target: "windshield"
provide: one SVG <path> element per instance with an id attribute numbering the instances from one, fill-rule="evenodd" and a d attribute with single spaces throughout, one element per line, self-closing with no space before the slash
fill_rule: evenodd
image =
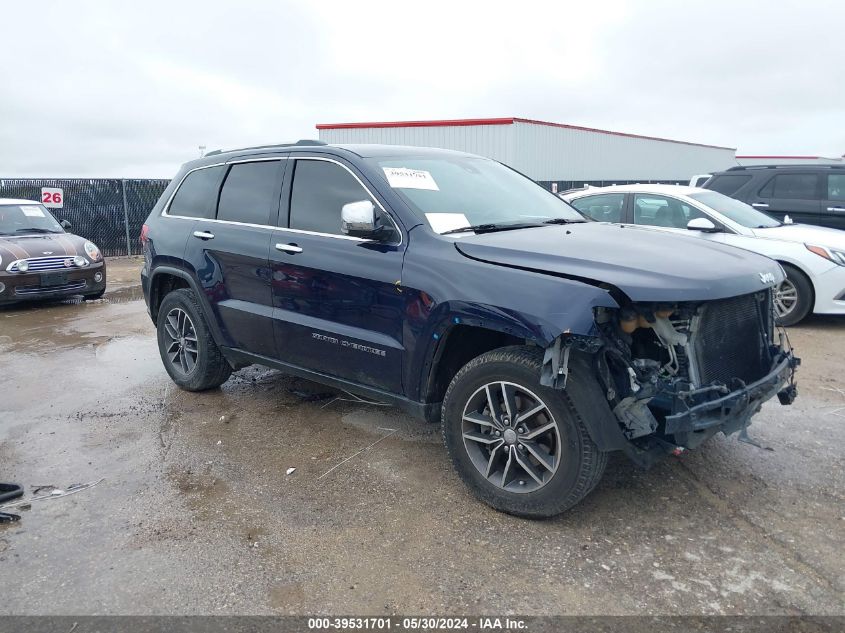
<path id="1" fill-rule="evenodd" d="M 65 233 L 61 226 L 45 207 L 37 203 L 29 204 L 0 205 L 0 235 L 22 235 L 28 233 Z"/>
<path id="2" fill-rule="evenodd" d="M 690 198 L 702 203 L 725 216 L 736 223 L 748 228 L 768 228 L 780 226 L 780 222 L 744 203 L 717 192 L 709 191 L 707 192 L 698 192 L 689 194 Z"/>
<path id="3" fill-rule="evenodd" d="M 426 220 L 433 230 L 439 233 L 476 225 L 532 225 L 551 220 L 584 221 L 584 217 L 567 203 L 529 179 L 495 161 L 478 157 L 454 156 L 441 156 L 430 158 L 411 157 L 371 160 L 372 164 L 385 175 L 390 185 L 422 220 Z"/>

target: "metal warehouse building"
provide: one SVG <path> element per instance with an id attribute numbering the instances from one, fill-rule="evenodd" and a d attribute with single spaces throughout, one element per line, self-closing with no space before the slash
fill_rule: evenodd
<path id="1" fill-rule="evenodd" d="M 464 151 L 492 158 L 511 166 L 551 189 L 563 190 L 584 184 L 600 185 L 645 182 L 687 182 L 691 176 L 723 169 L 736 165 L 735 148 L 730 148 L 513 117 L 509 118 L 363 123 L 317 124 L 320 140 L 330 143 L 372 143 L 437 147 Z"/>

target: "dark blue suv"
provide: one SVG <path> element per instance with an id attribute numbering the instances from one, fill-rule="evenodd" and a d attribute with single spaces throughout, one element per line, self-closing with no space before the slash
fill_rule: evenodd
<path id="1" fill-rule="evenodd" d="M 777 262 L 732 247 L 643 228 L 589 222 L 561 199 L 501 163 L 464 153 L 426 148 L 370 145 L 332 147 L 314 140 L 291 144 L 212 153 L 182 167 L 143 226 L 143 287 L 165 368 L 181 388 L 196 391 L 220 387 L 233 371 L 256 362 L 390 404 L 428 421 L 441 421 L 445 442 L 458 473 L 477 496 L 498 509 L 524 516 L 551 516 L 575 504 L 598 483 L 610 451 L 621 450 L 643 467 L 668 454 L 696 446 L 716 433 L 743 431 L 764 402 L 776 394 L 784 405 L 793 402 L 796 359 L 773 323 L 772 290 L 784 277 Z"/>

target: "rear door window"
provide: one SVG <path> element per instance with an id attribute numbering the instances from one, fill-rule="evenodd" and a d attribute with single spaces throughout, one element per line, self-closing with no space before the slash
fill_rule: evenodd
<path id="1" fill-rule="evenodd" d="M 759 192 L 759 196 L 763 198 L 806 200 L 818 199 L 817 190 L 817 182 L 818 178 L 817 174 L 811 173 L 798 173 L 788 174 L 775 175 Z"/>
<path id="2" fill-rule="evenodd" d="M 845 174 L 829 174 L 827 178 L 828 179 L 827 194 L 827 199 L 841 201 L 845 200 Z"/>
<path id="3" fill-rule="evenodd" d="M 622 193 L 612 193 L 581 197 L 571 202 L 572 206 L 594 220 L 602 222 L 606 222 L 621 223 L 625 195 Z"/>
<path id="4" fill-rule="evenodd" d="M 179 187 L 167 210 L 168 215 L 209 219 L 214 217 L 215 205 L 220 179 L 226 166 L 220 165 L 212 167 L 198 169 L 189 173 Z"/>
<path id="5" fill-rule="evenodd" d="M 274 160 L 240 163 L 233 164 L 230 168 L 221 190 L 217 213 L 217 219 L 251 224 L 268 225 L 276 220 L 281 189 L 282 161 Z"/>
<path id="6" fill-rule="evenodd" d="M 743 175 L 728 174 L 724 175 L 718 175 L 707 181 L 706 188 L 727 195 L 731 195 L 737 191 L 752 178 L 750 175 Z"/>

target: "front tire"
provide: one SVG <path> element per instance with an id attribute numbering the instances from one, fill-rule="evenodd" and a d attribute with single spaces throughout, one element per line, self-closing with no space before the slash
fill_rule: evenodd
<path id="1" fill-rule="evenodd" d="M 178 289 L 167 294 L 160 305 L 157 320 L 157 330 L 159 351 L 166 370 L 176 384 L 187 391 L 201 391 L 216 388 L 223 384 L 231 374 L 232 368 L 222 355 L 211 335 L 208 325 L 192 291 L 188 289 Z"/>
<path id="2" fill-rule="evenodd" d="M 786 278 L 774 291 L 774 299 L 777 323 L 783 326 L 790 326 L 795 325 L 804 319 L 812 309 L 814 297 L 812 285 L 808 278 L 796 268 L 787 264 L 782 264 L 783 268 L 786 274 Z"/>
<path id="3" fill-rule="evenodd" d="M 607 454 L 599 450 L 591 439 L 580 417 L 564 392 L 539 385 L 542 351 L 532 347 L 506 347 L 486 353 L 471 361 L 459 371 L 450 384 L 443 402 L 442 425 L 444 440 L 453 463 L 463 481 L 479 499 L 501 511 L 523 517 L 542 518 L 557 515 L 574 506 L 596 486 L 606 466 Z"/>

